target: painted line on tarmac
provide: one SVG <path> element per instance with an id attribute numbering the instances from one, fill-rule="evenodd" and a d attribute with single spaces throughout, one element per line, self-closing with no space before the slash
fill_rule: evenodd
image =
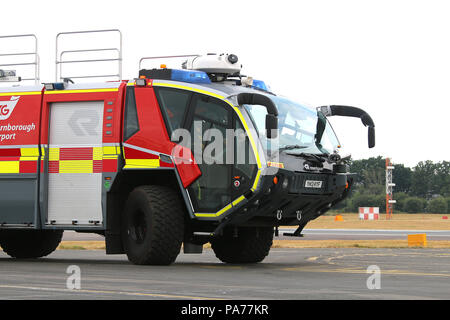
<path id="1" fill-rule="evenodd" d="M 280 270 L 287 271 L 306 272 L 329 273 L 337 273 L 358 274 L 366 274 L 368 270 L 362 269 L 353 269 L 347 268 L 327 269 L 307 268 L 301 267 L 294 267 L 290 268 L 283 268 Z M 397 270 L 381 270 L 381 275 L 395 275 L 414 276 L 437 277 L 450 277 L 450 274 L 434 273 L 411 272 L 407 271 Z"/>
<path id="2" fill-rule="evenodd" d="M 123 295 L 136 296 L 142 296 L 159 298 L 180 299 L 205 300 L 227 300 L 223 298 L 200 297 L 196 296 L 173 295 L 171 294 L 142 293 L 136 292 L 115 291 L 109 290 L 100 290 L 78 289 L 73 290 L 56 288 L 46 287 L 16 286 L 18 285 L 0 285 L 0 288 L 11 289 L 20 289 L 38 291 L 54 292 L 75 293 L 82 293 L 105 294 Z"/>

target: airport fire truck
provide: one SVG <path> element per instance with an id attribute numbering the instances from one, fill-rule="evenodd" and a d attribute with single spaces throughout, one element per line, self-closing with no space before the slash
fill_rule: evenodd
<path id="1" fill-rule="evenodd" d="M 183 247 L 184 253 L 202 253 L 203 245 L 209 242 L 217 257 L 225 263 L 254 263 L 262 261 L 268 255 L 274 237 L 279 235 L 278 226 L 297 226 L 297 230 L 284 236 L 299 236 L 307 223 L 323 214 L 347 196 L 352 184 L 346 157 L 339 155 L 339 142 L 327 118 L 334 115 L 357 117 L 368 127 L 369 148 L 375 145 L 374 123 L 369 115 L 359 108 L 333 105 L 311 108 L 277 95 L 264 82 L 242 74 L 239 58 L 234 53 L 141 58 L 138 75 L 130 80 L 122 80 L 122 34 L 116 29 L 59 33 L 56 38 L 56 78 L 54 82 L 40 83 L 37 38 L 33 35 L 4 36 L 0 39 L 25 38 L 33 42 L 33 49 L 23 52 L 0 52 L 0 58 L 32 57 L 31 62 L 0 62 L 0 83 L 10 83 L 0 88 L 0 247 L 13 258 L 36 258 L 48 255 L 57 248 L 65 230 L 104 235 L 107 254 L 126 254 L 132 263 L 166 265 L 174 262 Z M 105 33 L 118 35 L 117 47 L 61 49 L 61 38 L 72 36 L 101 35 Z M 64 73 L 68 65 L 81 64 L 92 66 L 102 62 L 118 64 L 112 73 L 81 75 Z M 143 69 L 142 64 L 175 58 L 184 60 L 177 69 L 164 66 Z M 25 78 L 13 67 L 31 67 L 33 75 Z M 86 78 L 115 78 L 102 82 L 85 82 Z M 108 58 L 90 58 L 97 53 L 114 55 Z M 69 58 L 85 54 L 84 58 Z"/>

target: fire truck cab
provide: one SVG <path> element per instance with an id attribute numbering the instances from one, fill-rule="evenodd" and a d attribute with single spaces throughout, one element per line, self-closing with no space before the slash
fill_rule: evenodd
<path id="1" fill-rule="evenodd" d="M 185 253 L 201 253 L 204 244 L 210 242 L 217 257 L 226 263 L 253 263 L 262 261 L 269 252 L 274 234 L 278 236 L 278 226 L 294 225 L 299 227 L 291 236 L 300 236 L 305 225 L 331 208 L 348 195 L 352 182 L 346 162 L 338 153 L 340 143 L 326 117 L 335 115 L 359 117 L 369 129 L 369 147 L 374 146 L 374 123 L 367 113 L 358 108 L 343 106 L 326 106 L 314 109 L 273 94 L 264 82 L 241 75 L 241 65 L 237 56 L 232 54 L 187 55 L 185 63 L 178 69 L 166 68 L 140 69 L 139 79 L 121 80 L 121 33 L 118 49 L 94 49 L 57 51 L 57 81 L 40 85 L 39 73 L 35 71 L 35 85 L 0 87 L 0 245 L 6 253 L 15 258 L 35 258 L 47 255 L 58 247 L 64 230 L 97 233 L 105 236 L 107 254 L 126 254 L 134 264 L 169 264 L 174 262 L 182 246 Z M 120 53 L 113 60 L 119 63 L 118 80 L 97 83 L 73 83 L 77 77 L 61 75 L 62 65 L 71 61 L 63 59 L 64 54 L 77 51 L 104 51 L 109 50 Z M 19 81 L 14 71 L 0 70 L 0 81 Z M 69 34 L 84 34 L 89 32 L 58 33 L 59 38 Z M 160 57 L 151 57 L 140 60 L 153 60 Z"/>

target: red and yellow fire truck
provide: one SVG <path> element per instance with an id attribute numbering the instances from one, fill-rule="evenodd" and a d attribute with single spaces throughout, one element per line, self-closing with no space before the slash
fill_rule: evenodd
<path id="1" fill-rule="evenodd" d="M 369 129 L 369 148 L 374 146 L 374 123 L 367 113 L 358 108 L 343 106 L 326 106 L 314 109 L 273 94 L 265 83 L 241 74 L 241 65 L 237 56 L 232 54 L 216 54 L 142 58 L 140 64 L 158 59 L 184 58 L 186 62 L 178 69 L 168 68 L 140 69 L 138 79 L 122 80 L 122 38 L 118 29 L 59 33 L 56 44 L 56 81 L 40 84 L 36 36 L 32 35 L 13 36 L 35 39 L 34 51 L 1 53 L 0 57 L 31 55 L 33 62 L 0 64 L 0 83 L 11 82 L 16 84 L 0 87 L 0 245 L 7 254 L 16 258 L 36 258 L 50 254 L 59 245 L 64 229 L 104 235 L 108 254 L 126 254 L 134 264 L 169 264 L 175 261 L 182 245 L 185 253 L 201 253 L 204 244 L 210 242 L 217 257 L 222 261 L 230 263 L 260 263 L 267 255 L 280 225 L 299 226 L 291 236 L 300 236 L 305 225 L 331 208 L 347 196 L 352 183 L 345 157 L 338 154 L 339 142 L 327 118 L 334 115 L 359 117 Z M 115 48 L 96 48 L 61 50 L 58 40 L 66 36 L 93 34 L 118 33 L 119 45 Z M 77 63 L 94 64 L 103 60 L 118 64 L 117 74 L 64 75 L 64 66 Z M 68 59 L 69 54 L 115 53 L 114 58 L 82 59 Z M 35 74 L 30 78 L 20 78 L 11 65 L 32 67 Z M 86 83 L 81 79 L 115 77 L 113 81 Z"/>

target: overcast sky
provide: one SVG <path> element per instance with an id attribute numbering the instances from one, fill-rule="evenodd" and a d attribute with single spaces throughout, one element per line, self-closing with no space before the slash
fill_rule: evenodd
<path id="1" fill-rule="evenodd" d="M 41 81 L 53 81 L 55 69 L 54 40 L 57 32 L 117 28 L 123 32 L 123 78 L 135 78 L 138 73 L 138 61 L 140 57 L 214 52 L 236 53 L 244 66 L 243 73 L 266 81 L 276 93 L 313 106 L 336 104 L 351 105 L 365 109 L 375 121 L 377 146 L 372 149 L 367 149 L 367 130 L 358 119 L 335 118 L 331 120 L 345 153 L 351 153 L 354 159 L 380 155 L 392 157 L 393 161 L 411 166 L 428 159 L 435 161 L 450 160 L 450 3 L 446 1 L 274 1 L 175 1 L 171 0 L 157 1 L 1 1 L 2 20 L 1 35 L 26 33 L 35 33 L 39 38 L 39 49 L 41 60 Z"/>

